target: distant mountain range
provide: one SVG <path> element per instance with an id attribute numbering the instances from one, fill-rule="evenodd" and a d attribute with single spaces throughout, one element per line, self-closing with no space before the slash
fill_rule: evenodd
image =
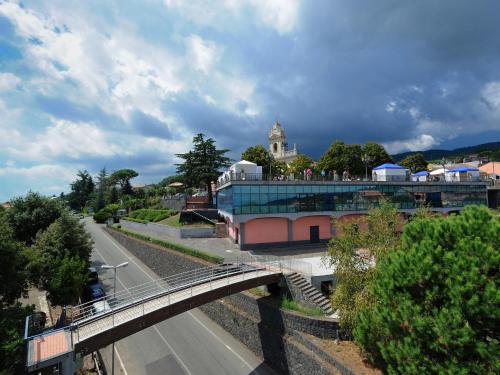
<path id="1" fill-rule="evenodd" d="M 419 153 L 423 154 L 424 158 L 429 161 L 438 160 L 442 159 L 443 157 L 447 159 L 452 159 L 469 156 L 471 154 L 478 154 L 478 153 L 491 155 L 495 160 L 500 151 L 500 142 L 489 142 L 491 143 L 486 143 L 468 147 L 459 148 L 452 150 L 447 150 L 435 149 L 424 151 L 415 151 L 407 152 L 391 155 L 395 162 L 399 162 L 407 156 L 412 154 Z"/>

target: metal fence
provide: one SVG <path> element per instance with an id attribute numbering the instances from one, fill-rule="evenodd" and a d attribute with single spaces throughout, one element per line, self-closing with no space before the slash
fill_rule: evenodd
<path id="1" fill-rule="evenodd" d="M 162 296 L 169 296 L 176 291 L 184 291 L 193 294 L 193 288 L 203 284 L 207 285 L 208 290 L 212 290 L 212 283 L 219 280 L 228 279 L 233 276 L 240 275 L 244 281 L 246 275 L 253 273 L 252 277 L 258 277 L 260 271 L 270 271 L 274 273 L 281 273 L 298 272 L 310 277 L 311 271 L 311 264 L 292 258 L 268 256 L 247 256 L 239 257 L 228 263 L 201 268 L 162 278 L 119 291 L 110 295 L 75 306 L 71 308 L 72 325 L 77 325 L 92 321 L 97 316 L 115 312 L 133 305 L 142 304 L 146 302 Z"/>

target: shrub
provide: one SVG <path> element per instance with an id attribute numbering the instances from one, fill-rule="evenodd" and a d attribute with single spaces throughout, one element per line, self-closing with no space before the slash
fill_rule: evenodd
<path id="1" fill-rule="evenodd" d="M 414 220 L 405 227 L 402 248 L 389 254 L 380 260 L 370 290 L 375 303 L 362 309 L 354 333 L 355 338 L 374 361 L 378 362 L 387 373 L 422 374 L 446 373 L 461 374 L 487 374 L 500 373 L 500 339 L 498 331 L 500 324 L 500 252 L 500 219 L 492 215 L 486 207 L 468 206 L 458 215 Z"/>
<path id="2" fill-rule="evenodd" d="M 110 213 L 103 210 L 103 209 L 95 213 L 94 212 L 93 218 L 96 223 L 106 223 L 107 219 L 113 216 Z"/>
<path id="3" fill-rule="evenodd" d="M 148 222 L 157 222 L 165 219 L 173 215 L 173 211 L 168 210 L 164 209 L 140 209 L 131 212 L 128 216 L 130 218 L 142 220 Z"/>

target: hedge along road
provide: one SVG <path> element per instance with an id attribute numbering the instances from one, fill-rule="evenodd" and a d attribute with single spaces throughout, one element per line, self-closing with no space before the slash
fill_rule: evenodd
<path id="1" fill-rule="evenodd" d="M 129 375 L 152 374 L 181 374 L 185 375 L 226 374 L 264 374 L 275 374 L 243 345 L 213 322 L 198 310 L 194 309 L 139 332 L 115 343 L 115 371 L 121 368 L 123 374 Z M 103 264 L 115 265 L 125 261 L 129 262 L 128 266 L 117 270 L 117 291 L 156 279 L 158 276 L 102 230 L 100 225 L 94 224 L 90 218 L 86 218 L 85 224 L 95 243 L 92 258 L 93 265 L 99 267 Z M 111 294 L 113 286 L 113 271 L 99 271 L 99 275 L 105 287 L 107 294 Z M 111 370 L 111 346 L 100 350 L 107 368 Z"/>

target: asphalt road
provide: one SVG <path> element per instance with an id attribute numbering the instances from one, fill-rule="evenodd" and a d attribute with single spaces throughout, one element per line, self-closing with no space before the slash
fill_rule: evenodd
<path id="1" fill-rule="evenodd" d="M 115 374 L 136 375 L 147 374 L 198 375 L 220 375 L 275 374 L 242 344 L 222 329 L 197 309 L 189 311 L 121 340 L 115 344 Z M 117 270 L 117 291 L 150 281 L 158 276 L 113 239 L 90 219 L 85 219 L 85 224 L 94 241 L 94 250 L 92 256 L 92 263 L 99 268 L 103 264 L 115 265 L 126 261 L 130 262 L 128 266 Z M 99 270 L 99 276 L 108 294 L 113 293 L 113 270 Z M 111 373 L 111 346 L 100 350 L 109 373 Z"/>

